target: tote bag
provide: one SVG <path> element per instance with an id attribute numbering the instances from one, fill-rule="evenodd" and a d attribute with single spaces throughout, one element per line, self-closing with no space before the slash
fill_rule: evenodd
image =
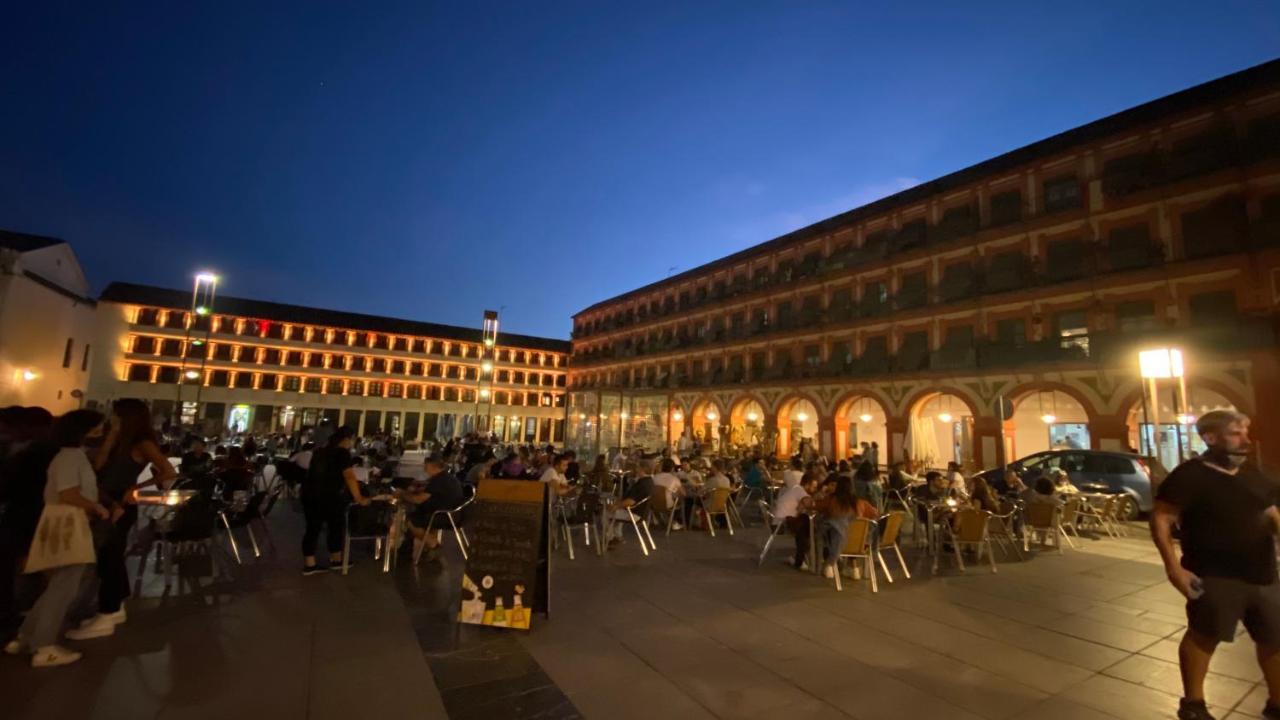
<path id="1" fill-rule="evenodd" d="M 93 564 L 96 560 L 93 540 L 87 516 L 83 509 L 68 504 L 45 504 L 29 552 L 24 573 L 32 573 L 54 568 L 82 564 Z"/>

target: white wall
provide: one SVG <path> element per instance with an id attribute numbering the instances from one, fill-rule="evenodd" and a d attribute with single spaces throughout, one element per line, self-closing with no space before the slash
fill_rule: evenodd
<path id="1" fill-rule="evenodd" d="M 81 401 L 72 395 L 73 391 L 86 392 L 89 372 L 82 370 L 86 342 L 91 346 L 89 366 L 93 366 L 98 348 L 94 347 L 96 309 L 92 303 L 71 298 L 26 276 L 22 271 L 29 270 L 83 298 L 89 294 L 87 285 L 74 255 L 66 244 L 61 244 L 15 256 L 10 250 L 5 264 L 9 271 L 0 273 L 0 406 L 13 405 L 42 406 L 56 415 L 78 407 Z M 69 367 L 62 367 L 67 340 L 73 341 Z M 24 379 L 24 372 L 35 373 L 35 378 Z"/>

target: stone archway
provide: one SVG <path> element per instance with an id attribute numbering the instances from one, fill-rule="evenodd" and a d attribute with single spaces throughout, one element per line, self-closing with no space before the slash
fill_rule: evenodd
<path id="1" fill-rule="evenodd" d="M 775 414 L 778 434 L 776 452 L 779 457 L 790 456 L 799 450 L 801 443 L 807 441 L 818 452 L 822 452 L 819 435 L 820 426 L 819 403 L 807 395 L 798 393 L 785 397 L 780 403 Z"/>
<path id="2" fill-rule="evenodd" d="M 864 392 L 852 392 L 835 403 L 833 439 L 835 444 L 834 453 L 838 460 L 857 454 L 864 454 L 861 443 L 875 444 L 878 465 L 888 465 L 893 454 L 889 444 L 888 427 L 888 412 L 883 402 L 874 395 Z"/>
<path id="3" fill-rule="evenodd" d="M 977 460 L 975 420 L 978 416 L 975 405 L 962 393 L 951 388 L 935 387 L 918 392 L 906 405 L 908 425 L 903 451 L 904 455 L 916 464 L 917 469 L 928 467 L 945 467 L 947 463 L 954 461 L 967 468 L 973 468 Z"/>
<path id="4" fill-rule="evenodd" d="M 738 447 L 753 450 L 759 448 L 764 439 L 766 415 L 763 403 L 752 395 L 744 395 L 733 402 L 730 410 L 728 423 L 731 444 Z"/>

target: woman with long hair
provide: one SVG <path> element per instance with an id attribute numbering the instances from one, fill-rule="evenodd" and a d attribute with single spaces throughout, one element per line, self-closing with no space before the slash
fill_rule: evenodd
<path id="1" fill-rule="evenodd" d="M 97 615 L 84 621 L 79 628 L 68 632 L 67 636 L 76 641 L 113 635 L 115 626 L 126 622 L 127 616 L 123 603 L 130 595 L 130 583 L 125 561 L 129 533 L 137 519 L 136 491 L 140 486 L 137 478 L 150 466 L 152 477 L 142 485 L 166 486 L 178 476 L 167 457 L 160 449 L 149 408 L 141 399 L 117 399 L 112 406 L 112 416 L 105 440 L 93 457 L 93 466 L 97 472 L 100 501 L 109 509 L 111 526 L 97 550 L 97 570 L 99 586 Z"/>
<path id="2" fill-rule="evenodd" d="M 834 489 L 828 494 L 820 496 L 815 504 L 822 518 L 822 533 L 825 557 L 824 576 L 831 579 L 838 570 L 837 563 L 840 553 L 843 549 L 847 535 L 849 522 L 857 516 L 875 521 L 879 514 L 871 504 L 857 496 L 854 492 L 852 479 L 842 475 L 834 475 L 835 481 Z"/>

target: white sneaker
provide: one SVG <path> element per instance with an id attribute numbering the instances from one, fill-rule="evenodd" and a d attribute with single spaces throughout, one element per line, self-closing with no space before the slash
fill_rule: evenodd
<path id="1" fill-rule="evenodd" d="M 10 655 L 19 655 L 24 652 L 25 648 L 20 640 L 15 639 L 8 642 L 4 647 L 5 654 Z"/>
<path id="2" fill-rule="evenodd" d="M 672 530 L 677 530 L 675 531 L 683 530 L 684 526 L 680 523 L 676 522 L 671 525 Z"/>
<path id="3" fill-rule="evenodd" d="M 108 615 L 99 614 L 83 622 L 78 628 L 67 631 L 65 636 L 69 639 L 78 641 L 104 637 L 112 635 L 115 629 L 115 624 Z"/>
<path id="4" fill-rule="evenodd" d="M 811 569 L 808 561 L 804 561 L 800 566 L 799 570 L 803 572 L 807 572 Z"/>
<path id="5" fill-rule="evenodd" d="M 831 579 L 835 577 L 835 572 L 833 566 L 829 564 L 826 564 L 823 571 L 824 578 Z"/>
<path id="6" fill-rule="evenodd" d="M 53 667 L 73 663 L 81 658 L 82 654 L 57 645 L 50 645 L 39 649 L 33 654 L 31 664 L 32 668 Z"/>
<path id="7" fill-rule="evenodd" d="M 109 619 L 116 625 L 124 624 L 127 620 L 127 613 L 124 605 L 122 604 L 119 610 L 113 613 L 101 614 L 105 617 Z"/>

